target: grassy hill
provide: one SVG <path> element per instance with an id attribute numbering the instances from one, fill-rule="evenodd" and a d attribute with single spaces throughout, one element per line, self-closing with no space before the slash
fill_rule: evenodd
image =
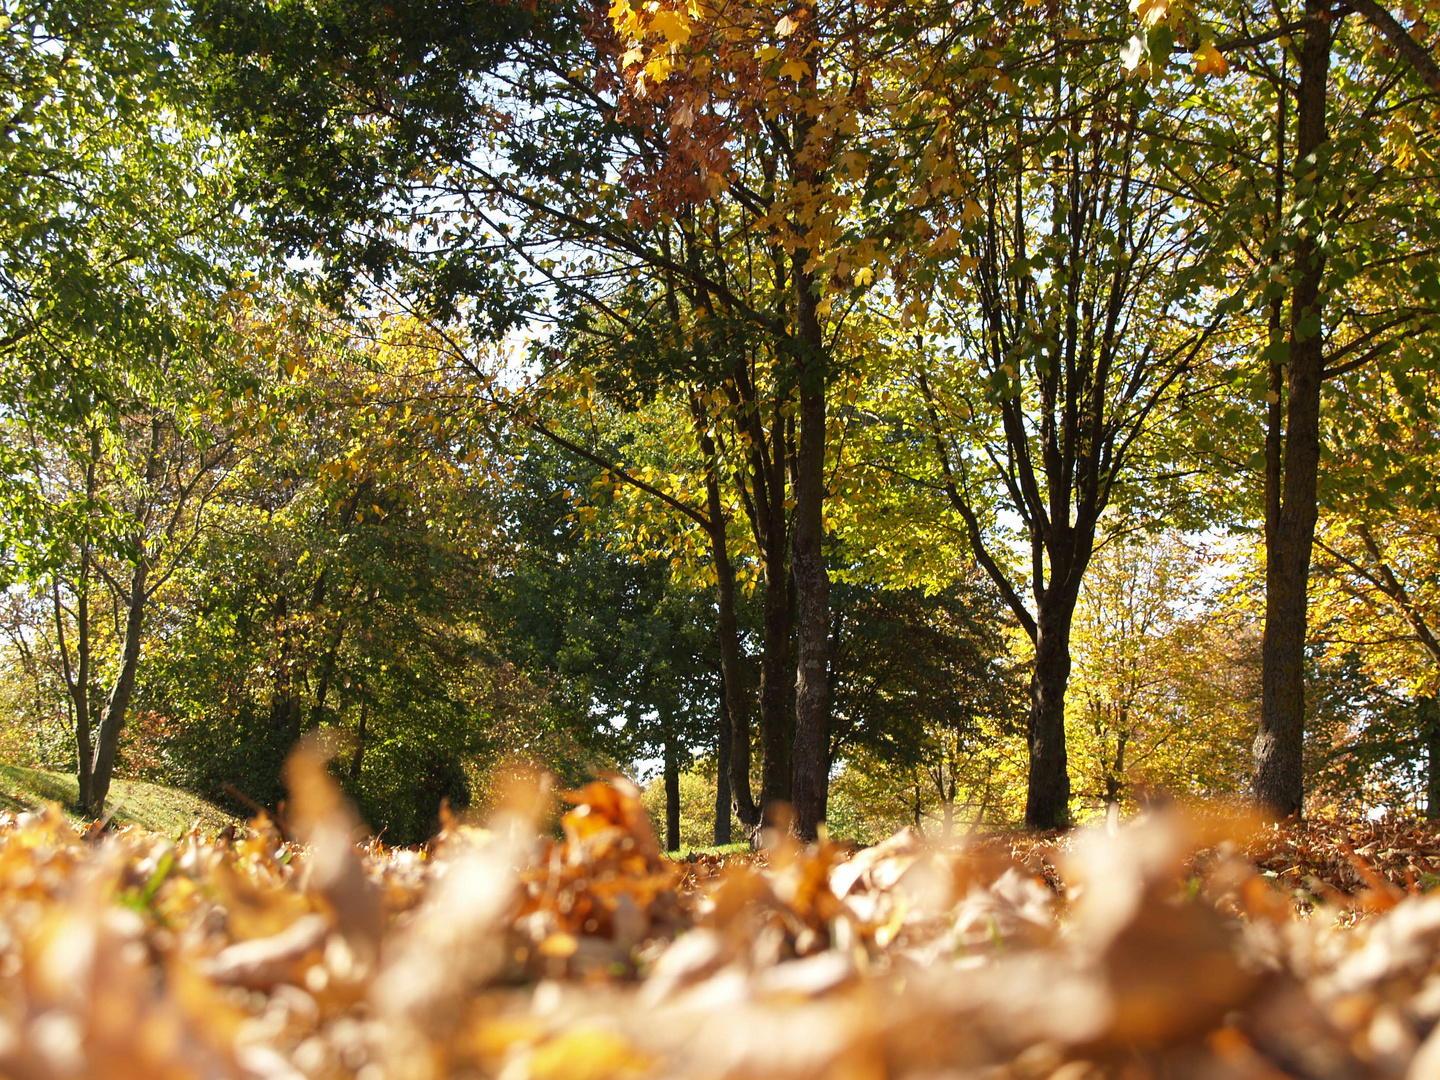
<path id="1" fill-rule="evenodd" d="M 236 820 L 214 805 L 179 789 L 139 781 L 115 780 L 111 785 L 106 811 L 113 811 L 116 824 L 134 824 L 159 833 L 175 836 L 186 830 L 198 818 L 205 831 L 217 831 Z M 69 815 L 77 817 L 78 783 L 74 775 L 0 764 L 0 809 L 15 812 L 37 808 L 48 802 L 58 802 Z"/>

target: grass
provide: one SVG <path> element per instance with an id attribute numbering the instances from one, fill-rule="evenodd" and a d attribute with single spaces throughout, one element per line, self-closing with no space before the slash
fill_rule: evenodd
<path id="1" fill-rule="evenodd" d="M 175 788 L 143 782 L 116 779 L 112 782 L 106 807 L 107 812 L 114 812 L 114 823 L 120 825 L 133 824 L 158 833 L 177 837 L 199 819 L 203 830 L 215 832 L 236 821 L 216 806 L 198 797 Z M 48 802 L 57 802 L 73 818 L 81 818 L 77 804 L 79 783 L 74 775 L 0 764 L 0 809 L 15 812 L 39 808 Z"/>
<path id="2" fill-rule="evenodd" d="M 683 845 L 679 849 L 665 852 L 665 857 L 672 860 L 682 860 L 691 855 L 721 856 L 748 853 L 752 850 L 749 844 L 745 842 L 740 842 L 717 846 L 695 846 Z"/>

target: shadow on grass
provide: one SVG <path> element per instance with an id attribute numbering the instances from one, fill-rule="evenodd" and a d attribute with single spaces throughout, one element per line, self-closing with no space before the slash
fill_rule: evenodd
<path id="1" fill-rule="evenodd" d="M 174 836 L 185 831 L 198 819 L 204 831 L 217 832 L 237 820 L 209 802 L 179 789 L 138 781 L 114 780 L 106 806 L 107 813 L 113 812 L 116 825 L 133 824 L 155 832 Z M 49 802 L 57 802 L 71 818 L 82 819 L 78 806 L 78 780 L 72 775 L 0 763 L 0 810 L 19 812 L 38 808 Z"/>

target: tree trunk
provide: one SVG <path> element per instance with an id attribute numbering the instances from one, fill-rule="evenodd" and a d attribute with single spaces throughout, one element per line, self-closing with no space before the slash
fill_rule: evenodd
<path id="1" fill-rule="evenodd" d="M 71 665 L 64 635 L 65 614 L 60 598 L 58 581 L 52 584 L 57 635 L 64 676 L 71 701 L 75 724 L 74 735 L 77 759 L 78 803 L 82 814 L 93 814 L 93 796 L 92 773 L 93 759 L 89 702 L 90 676 L 90 643 L 88 581 L 88 546 L 82 548 L 79 588 L 76 600 L 76 624 L 75 665 Z"/>
<path id="2" fill-rule="evenodd" d="M 89 595 L 91 560 L 90 538 L 86 535 L 81 539 L 76 606 L 76 637 L 75 663 L 72 669 L 64 635 L 64 609 L 61 601 L 58 581 L 52 582 L 57 638 L 66 684 L 71 698 L 75 720 L 74 734 L 77 757 L 78 806 L 85 815 L 96 813 L 94 807 L 92 773 L 93 765 L 90 712 L 91 650 Z M 87 460 L 85 487 L 87 503 L 93 501 L 97 488 L 97 466 L 100 450 L 100 432 L 92 431 L 90 443 L 90 455 Z"/>
<path id="3" fill-rule="evenodd" d="M 273 671 L 274 686 L 272 691 L 271 718 L 271 729 L 291 744 L 301 735 L 302 716 L 296 655 L 298 651 L 295 632 L 288 614 L 288 596 L 282 592 L 277 598 L 275 611 L 279 632 L 279 651 Z"/>
<path id="4" fill-rule="evenodd" d="M 720 765 L 727 802 L 733 800 L 735 814 L 747 829 L 754 833 L 760 823 L 760 810 L 753 797 L 750 781 L 751 753 L 751 709 L 745 681 L 735 603 L 735 573 L 728 552 L 724 510 L 721 499 L 714 440 L 701 428 L 699 439 L 707 464 L 707 511 L 711 524 L 709 536 L 717 578 L 717 629 L 721 666 L 722 699 L 721 703 L 722 737 L 728 744 L 722 748 Z M 728 835 L 730 814 L 728 804 L 723 818 Z M 721 817 L 717 815 L 717 831 Z"/>
<path id="5" fill-rule="evenodd" d="M 1287 402 L 1280 505 L 1273 535 L 1266 539 L 1266 616 L 1262 656 L 1262 698 L 1260 722 L 1254 745 L 1254 796 L 1262 810 L 1281 819 L 1303 812 L 1304 661 L 1308 577 L 1317 517 L 1317 481 L 1320 452 L 1319 413 L 1324 361 L 1322 278 L 1326 259 L 1315 238 L 1316 221 L 1301 226 L 1295 246 L 1287 374 Z M 1326 90 L 1330 53 L 1330 25 L 1324 0 L 1306 0 L 1308 23 L 1300 56 L 1294 187 L 1297 204 L 1308 200 L 1318 180 L 1311 175 L 1319 168 L 1317 151 L 1326 140 Z"/>
<path id="6" fill-rule="evenodd" d="M 794 623 L 786 585 L 786 572 L 783 555 L 768 553 L 765 560 L 766 583 L 764 607 L 764 637 L 761 660 L 761 731 L 763 754 L 761 774 L 761 808 L 763 821 L 768 822 L 775 804 L 789 802 L 791 793 L 791 775 L 790 760 L 792 695 L 794 687 L 791 638 Z"/>
<path id="7" fill-rule="evenodd" d="M 1105 778 L 1106 791 L 1105 800 L 1108 808 L 1119 804 L 1125 766 L 1125 752 L 1127 744 L 1127 733 L 1122 729 L 1118 735 L 1116 755 L 1112 766 Z M 1122 723 L 1126 722 L 1124 717 L 1128 710 L 1123 710 L 1122 715 Z"/>
<path id="8" fill-rule="evenodd" d="M 731 818 L 733 801 L 730 777 L 732 746 L 731 723 L 727 702 L 725 681 L 722 674 L 719 702 L 719 730 L 717 740 L 717 773 L 713 843 L 718 847 L 732 842 Z"/>
<path id="9" fill-rule="evenodd" d="M 1433 694 L 1417 699 L 1416 706 L 1420 721 L 1419 727 L 1426 750 L 1426 821 L 1440 821 L 1440 703 Z"/>
<path id="10" fill-rule="evenodd" d="M 344 637 L 344 627 L 343 622 L 337 631 L 334 639 L 323 660 L 314 700 L 310 712 L 310 725 L 312 729 L 319 728 L 324 721 L 326 704 L 330 686 L 333 681 L 339 647 Z"/>
<path id="11" fill-rule="evenodd" d="M 1064 698 L 1071 668 L 1069 633 L 1073 606 L 1060 605 L 1065 609 L 1058 611 L 1042 607 L 1037 622 L 1034 668 L 1031 684 L 1031 707 L 1027 724 L 1027 739 L 1030 762 L 1025 820 L 1029 827 L 1040 829 L 1062 828 L 1069 824 L 1070 787 L 1065 736 Z"/>
<path id="12" fill-rule="evenodd" d="M 355 737 L 355 742 L 349 766 L 349 775 L 352 780 L 357 780 L 361 777 L 367 738 L 367 722 L 368 698 L 361 698 L 360 711 Z"/>
<path id="13" fill-rule="evenodd" d="M 676 740 L 667 723 L 664 745 L 664 778 L 666 823 L 665 824 L 665 851 L 677 851 L 680 847 L 680 825 L 679 748 Z"/>
<path id="14" fill-rule="evenodd" d="M 92 772 L 92 801 L 96 813 L 103 812 L 117 754 L 119 739 L 127 718 L 128 707 L 133 694 L 142 640 L 144 615 L 147 599 L 146 588 L 149 566 L 142 553 L 133 571 L 127 603 L 127 614 L 119 669 L 99 725 Z"/>
<path id="15" fill-rule="evenodd" d="M 1264 480 L 1265 536 L 1267 547 L 1276 537 L 1280 512 L 1283 450 L 1284 446 L 1284 389 L 1285 367 L 1280 356 L 1272 351 L 1268 363 L 1267 419 L 1265 437 L 1265 476 Z M 1278 94 L 1275 127 L 1276 160 L 1274 182 L 1273 227 L 1278 229 L 1283 218 L 1286 182 L 1286 116 L 1287 94 Z M 1283 297 L 1278 295 L 1271 301 L 1268 317 L 1268 344 L 1273 351 L 1279 349 L 1282 331 Z M 1276 270 L 1283 254 L 1278 246 L 1269 259 L 1272 271 Z M 1288 63 L 1287 55 L 1282 58 L 1282 66 Z"/>
<path id="16" fill-rule="evenodd" d="M 826 447 L 825 355 L 823 337 L 817 316 L 812 277 L 803 271 L 803 256 L 794 265 L 800 336 L 805 355 L 800 380 L 800 425 L 794 484 L 793 570 L 796 593 L 796 720 L 792 770 L 796 828 L 801 840 L 816 840 L 819 825 L 825 819 L 828 788 L 829 734 L 829 704 L 827 658 L 829 638 L 829 581 L 823 555 L 824 468 Z"/>

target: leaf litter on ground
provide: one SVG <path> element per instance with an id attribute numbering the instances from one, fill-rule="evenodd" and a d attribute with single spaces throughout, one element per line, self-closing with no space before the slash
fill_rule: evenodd
<path id="1" fill-rule="evenodd" d="M 619 779 L 570 793 L 559 840 L 540 835 L 544 790 L 520 790 L 482 829 L 451 821 L 425 851 L 355 841 L 359 823 L 326 774 L 324 753 L 312 742 L 291 756 L 289 839 L 261 816 L 240 839 L 208 839 L 195 828 L 175 842 L 131 827 L 86 837 L 54 809 L 0 821 L 0 1075 L 16 1078 L 139 1078 L 641 1080 L 651 1077 L 870 1080 L 1160 1078 L 1424 1078 L 1440 1076 L 1440 897 L 1424 892 L 1440 852 L 1435 828 L 1414 823 L 1319 821 L 1288 827 L 1170 810 L 1123 827 L 1040 838 L 992 837 L 966 845 L 933 845 L 908 829 L 873 847 L 781 842 L 760 855 L 663 859 L 634 786 Z"/>

